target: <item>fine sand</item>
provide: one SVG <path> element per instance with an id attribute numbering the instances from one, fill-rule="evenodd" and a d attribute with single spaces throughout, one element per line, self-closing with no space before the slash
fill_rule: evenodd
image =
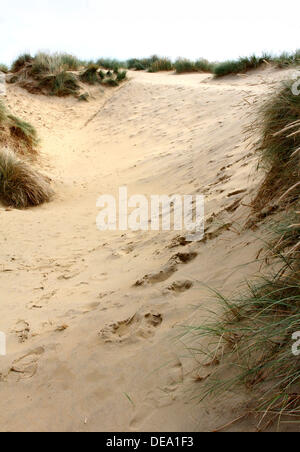
<path id="1" fill-rule="evenodd" d="M 56 197 L 50 204 L 24 211 L 0 209 L 1 241 L 0 272 L 1 302 L 0 331 L 7 333 L 7 357 L 0 357 L 0 431 L 212 431 L 244 414 L 249 394 L 226 393 L 218 400 L 208 398 L 200 405 L 202 382 L 212 372 L 204 358 L 191 352 L 190 347 L 200 345 L 195 339 L 181 336 L 187 326 L 202 324 L 214 308 L 211 287 L 227 294 L 237 290 L 243 280 L 257 273 L 259 266 L 254 260 L 262 246 L 258 233 L 243 228 L 250 211 L 248 206 L 261 178 L 256 172 L 257 158 L 245 140 L 243 129 L 251 120 L 263 97 L 291 72 L 268 69 L 217 81 L 210 76 L 198 74 L 176 76 L 170 73 L 151 74 L 129 72 L 129 81 L 119 88 L 103 92 L 98 88 L 90 88 L 91 100 L 87 103 L 71 98 L 62 99 L 31 95 L 19 88 L 8 85 L 7 105 L 13 113 L 34 124 L 41 138 L 41 168 L 53 178 Z M 207 233 L 204 241 L 186 244 L 177 232 L 101 232 L 96 228 L 97 198 L 102 194 L 116 194 L 122 185 L 127 185 L 129 194 L 205 194 Z M 227 430 L 255 430 L 255 419 L 247 418 L 240 423 L 231 425 Z"/>

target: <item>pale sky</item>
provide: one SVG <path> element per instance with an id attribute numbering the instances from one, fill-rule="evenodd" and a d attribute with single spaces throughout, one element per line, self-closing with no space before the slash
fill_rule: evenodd
<path id="1" fill-rule="evenodd" d="M 26 51 L 34 54 L 40 50 L 53 52 L 62 51 L 74 54 L 83 59 L 96 59 L 103 56 L 121 59 L 148 56 L 154 53 L 174 59 L 179 56 L 194 59 L 203 57 L 212 61 L 229 59 L 265 51 L 279 53 L 286 50 L 293 51 L 300 47 L 299 33 L 300 1 L 288 0 L 250 0 L 246 1 L 228 0 L 59 0 L 0 0 L 0 63 L 8 64 L 20 54 Z"/>

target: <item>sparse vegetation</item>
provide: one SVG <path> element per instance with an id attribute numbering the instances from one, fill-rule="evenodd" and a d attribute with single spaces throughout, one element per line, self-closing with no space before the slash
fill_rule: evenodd
<path id="1" fill-rule="evenodd" d="M 52 95 L 61 97 L 72 95 L 78 98 L 80 89 L 79 81 L 92 85 L 98 83 L 103 83 L 110 86 L 116 86 L 126 79 L 126 71 L 121 71 L 119 68 L 121 64 L 117 64 L 117 60 L 112 60 L 101 61 L 102 65 L 112 68 L 105 73 L 98 64 L 89 64 L 80 74 L 75 73 L 82 67 L 83 63 L 73 56 L 68 54 L 48 54 L 40 52 L 34 58 L 27 56 L 22 56 L 14 63 L 14 67 L 20 70 L 13 76 L 8 79 L 8 83 L 19 83 L 20 86 L 34 94 Z"/>
<path id="2" fill-rule="evenodd" d="M 299 65 L 300 63 L 300 50 L 298 50 L 294 53 L 288 53 L 286 52 L 282 54 L 278 57 L 275 57 L 274 60 L 275 65 L 279 68 L 282 68 L 293 65 Z"/>
<path id="3" fill-rule="evenodd" d="M 0 101 L 0 123 L 1 127 L 0 134 L 0 202 L 7 206 L 18 208 L 24 208 L 38 205 L 51 199 L 53 192 L 50 186 L 50 182 L 45 176 L 41 174 L 28 163 L 21 159 L 25 157 L 28 159 L 36 156 L 38 141 L 37 133 L 34 127 L 28 123 L 10 114 L 6 109 L 3 103 Z"/>
<path id="4" fill-rule="evenodd" d="M 198 337 L 204 337 L 209 340 L 207 347 L 198 351 L 211 359 L 211 365 L 214 369 L 204 385 L 203 396 L 210 394 L 218 395 L 225 390 L 233 390 L 237 384 L 245 384 L 252 392 L 253 411 L 262 411 L 261 428 L 267 427 L 274 420 L 280 422 L 284 415 L 286 421 L 300 422 L 300 357 L 293 354 L 292 348 L 295 343 L 293 334 L 300 331 L 300 282 L 299 278 L 300 250 L 299 198 L 300 128 L 300 97 L 292 93 L 290 81 L 277 93 L 266 101 L 261 110 L 258 121 L 252 127 L 258 126 L 262 136 L 258 151 L 267 174 L 265 179 L 253 204 L 254 214 L 261 209 L 272 211 L 273 204 L 279 209 L 273 221 L 265 215 L 261 216 L 272 231 L 272 239 L 267 241 L 266 254 L 266 262 L 273 262 L 272 270 L 264 270 L 258 282 L 249 284 L 240 296 L 230 298 L 217 294 L 223 312 L 210 323 L 190 329 Z"/>
<path id="5" fill-rule="evenodd" d="M 204 59 L 200 59 L 195 62 L 191 61 L 187 59 L 179 59 L 174 63 L 175 70 L 177 74 L 186 73 L 199 72 L 203 72 L 212 73 L 214 69 L 214 64 L 209 62 L 208 61 Z"/>
<path id="6" fill-rule="evenodd" d="M 12 83 L 19 81 L 22 87 L 33 93 L 37 93 L 60 96 L 75 95 L 79 92 L 79 85 L 76 76 L 72 73 L 67 71 L 78 69 L 80 65 L 80 61 L 71 55 L 65 54 L 55 54 L 51 55 L 43 53 L 38 53 L 34 58 L 27 56 L 22 56 L 14 63 L 13 68 L 15 73 L 19 71 L 11 82 Z"/>
<path id="7" fill-rule="evenodd" d="M 0 149 L 0 200 L 4 205 L 21 209 L 42 204 L 51 200 L 53 193 L 48 179 L 37 171 L 33 169 L 25 162 L 15 155 L 13 151 L 6 149 Z"/>
<path id="8" fill-rule="evenodd" d="M 136 60 L 130 60 L 128 63 L 128 67 L 129 69 L 133 69 L 137 71 L 147 70 L 146 69 L 146 68 L 140 61 Z"/>
<path id="9" fill-rule="evenodd" d="M 254 55 L 250 57 L 239 58 L 238 60 L 231 60 L 220 63 L 215 66 L 214 70 L 214 74 L 218 77 L 225 76 L 225 75 L 242 73 L 246 72 L 251 69 L 255 69 L 270 61 L 270 57 L 266 55 L 261 57 L 257 57 Z"/>
<path id="10" fill-rule="evenodd" d="M 89 94 L 88 93 L 84 93 L 80 95 L 79 95 L 78 99 L 79 101 L 83 101 L 87 102 L 89 98 Z"/>
<path id="11" fill-rule="evenodd" d="M 154 55 L 148 58 L 138 59 L 135 58 L 127 60 L 127 68 L 129 69 L 133 69 L 138 71 L 143 70 L 149 69 L 151 66 L 159 60 L 159 57 L 156 55 Z"/>
<path id="12" fill-rule="evenodd" d="M 77 79 L 75 75 L 69 72 L 64 71 L 54 75 L 49 75 L 42 78 L 39 83 L 39 87 L 46 89 L 48 94 L 60 97 L 71 95 L 77 95 L 79 91 L 80 87 L 78 83 Z"/>
<path id="13" fill-rule="evenodd" d="M 112 71 L 110 70 L 106 72 L 99 70 L 99 66 L 95 65 L 90 65 L 80 76 L 80 80 L 86 83 L 93 85 L 98 83 L 113 87 L 117 86 L 127 78 L 127 72 L 124 70 L 120 71 L 120 70 L 116 68 Z"/>
<path id="14" fill-rule="evenodd" d="M 114 78 L 110 77 L 105 79 L 104 79 L 102 83 L 105 85 L 112 87 L 117 87 L 119 84 L 117 80 Z"/>
<path id="15" fill-rule="evenodd" d="M 0 99 L 0 125 L 2 125 L 2 123 L 6 121 L 7 117 L 7 112 L 5 106 L 1 101 Z"/>
<path id="16" fill-rule="evenodd" d="M 291 202 L 297 199 L 300 193 L 299 181 L 300 143 L 300 96 L 294 95 L 292 91 L 292 86 L 294 81 L 284 83 L 283 87 L 264 103 L 261 109 L 258 121 L 256 120 L 249 130 L 252 131 L 259 129 L 261 137 L 259 145 L 260 164 L 266 171 L 266 177 L 254 201 L 255 208 L 259 209 L 274 200 L 280 198 L 280 204 Z M 296 185 L 292 190 L 282 198 L 281 197 L 286 190 Z"/>
<path id="17" fill-rule="evenodd" d="M 34 57 L 32 63 L 32 67 L 31 71 L 32 75 L 49 74 L 58 74 L 67 71 L 77 71 L 81 65 L 80 61 L 75 57 L 71 55 L 65 54 L 48 54 L 41 52 Z"/>
<path id="18" fill-rule="evenodd" d="M 81 68 L 80 67 L 84 65 L 84 63 L 78 59 L 78 58 L 73 55 L 65 53 L 64 53 L 60 55 L 62 66 L 64 70 L 77 71 Z"/>
<path id="19" fill-rule="evenodd" d="M 37 154 L 38 139 L 36 131 L 33 126 L 22 120 L 10 114 L 7 110 L 4 104 L 0 100 L 0 123 L 1 127 L 0 134 L 0 143 L 3 145 L 11 145 L 15 150 L 17 152 L 22 155 L 28 155 L 33 156 Z"/>
<path id="20" fill-rule="evenodd" d="M 260 57 L 253 55 L 249 57 L 244 57 L 237 60 L 231 60 L 219 63 L 215 65 L 214 70 L 215 77 L 219 77 L 232 74 L 244 73 L 252 69 L 256 69 L 268 63 L 272 64 L 276 67 L 280 68 L 287 67 L 287 66 L 300 64 L 300 52 L 299 50 L 291 54 L 285 53 L 277 57 L 270 54 L 264 54 Z"/>
<path id="21" fill-rule="evenodd" d="M 8 115 L 10 132 L 12 136 L 20 140 L 30 149 L 34 149 L 38 144 L 37 132 L 34 127 L 30 124 L 12 115 Z"/>
<path id="22" fill-rule="evenodd" d="M 96 63 L 98 66 L 107 70 L 117 70 L 123 67 L 123 68 L 126 67 L 126 63 L 120 61 L 115 59 L 103 58 L 99 58 Z"/>
<path id="23" fill-rule="evenodd" d="M 5 64 L 0 64 L 0 72 L 2 72 L 6 74 L 6 72 L 7 74 L 9 70 L 8 68 Z"/>
<path id="24" fill-rule="evenodd" d="M 159 58 L 159 59 L 152 63 L 148 70 L 148 72 L 171 71 L 174 67 L 173 64 L 170 59 L 166 58 Z"/>
<path id="25" fill-rule="evenodd" d="M 93 65 L 89 65 L 80 75 L 80 80 L 88 84 L 93 85 L 101 82 L 101 78 L 99 72 L 99 66 L 94 64 Z"/>
<path id="26" fill-rule="evenodd" d="M 30 63 L 33 61 L 33 57 L 29 54 L 25 53 L 27 54 L 20 55 L 13 63 L 12 66 L 11 71 L 15 73 L 21 70 L 26 64 L 26 63 Z"/>
<path id="27" fill-rule="evenodd" d="M 122 82 L 122 81 L 126 80 L 127 76 L 127 72 L 125 70 L 123 71 L 118 71 L 116 74 L 116 79 L 118 82 Z"/>

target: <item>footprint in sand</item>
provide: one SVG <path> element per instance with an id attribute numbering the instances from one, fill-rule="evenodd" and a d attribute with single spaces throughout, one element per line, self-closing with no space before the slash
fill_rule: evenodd
<path id="1" fill-rule="evenodd" d="M 19 381 L 19 380 L 32 378 L 36 374 L 38 367 L 38 361 L 41 356 L 45 351 L 43 347 L 38 347 L 22 357 L 14 361 L 8 375 L 8 378 Z"/>
<path id="2" fill-rule="evenodd" d="M 189 244 L 191 242 L 188 242 L 184 236 L 178 236 L 174 238 L 168 246 L 167 244 L 167 248 L 171 249 L 174 248 L 182 246 L 185 246 Z"/>
<path id="3" fill-rule="evenodd" d="M 174 363 L 169 365 L 165 379 L 164 384 L 148 392 L 143 403 L 135 408 L 133 416 L 130 422 L 130 428 L 136 431 L 140 430 L 150 416 L 155 415 L 156 410 L 174 405 L 173 404 L 177 397 L 176 391 L 183 385 L 184 379 L 184 374 L 182 365 L 180 361 L 176 359 Z"/>
<path id="4" fill-rule="evenodd" d="M 156 272 L 146 275 L 141 279 L 137 281 L 134 285 L 136 287 L 142 286 L 148 284 L 153 284 L 165 281 L 173 274 L 177 271 L 179 265 L 189 263 L 197 257 L 197 252 L 179 252 L 171 257 L 168 262 L 160 271 Z"/>
<path id="5" fill-rule="evenodd" d="M 132 317 L 125 320 L 107 326 L 99 332 L 99 336 L 107 343 L 120 343 L 127 342 L 134 343 L 142 339 L 146 339 L 154 336 L 156 328 L 160 327 L 163 321 L 162 315 L 160 313 L 150 312 L 144 313 L 146 314 L 137 313 Z"/>
<path id="6" fill-rule="evenodd" d="M 22 343 L 28 340 L 29 335 L 30 331 L 30 327 L 29 323 L 24 320 L 19 320 L 16 324 L 15 328 L 11 331 L 17 334 L 19 342 Z"/>
<path id="7" fill-rule="evenodd" d="M 173 292 L 179 294 L 187 291 L 193 287 L 193 282 L 188 280 L 182 280 L 180 281 L 175 281 L 166 288 L 164 292 L 165 293 Z"/>

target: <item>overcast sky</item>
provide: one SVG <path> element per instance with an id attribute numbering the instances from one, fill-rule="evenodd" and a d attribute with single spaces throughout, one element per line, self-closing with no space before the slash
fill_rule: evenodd
<path id="1" fill-rule="evenodd" d="M 0 0 L 0 63 L 9 63 L 24 50 L 33 54 L 40 50 L 54 51 L 64 51 L 75 54 L 82 59 L 94 59 L 102 56 L 123 59 L 146 56 L 153 54 L 175 58 L 179 56 L 191 58 L 205 57 L 210 60 L 222 60 L 267 51 L 278 53 L 286 50 L 293 51 L 300 47 L 299 33 L 300 1 L 288 0 L 250 0 L 246 1 L 228 0 L 98 0 L 16 0 L 10 1 Z"/>

